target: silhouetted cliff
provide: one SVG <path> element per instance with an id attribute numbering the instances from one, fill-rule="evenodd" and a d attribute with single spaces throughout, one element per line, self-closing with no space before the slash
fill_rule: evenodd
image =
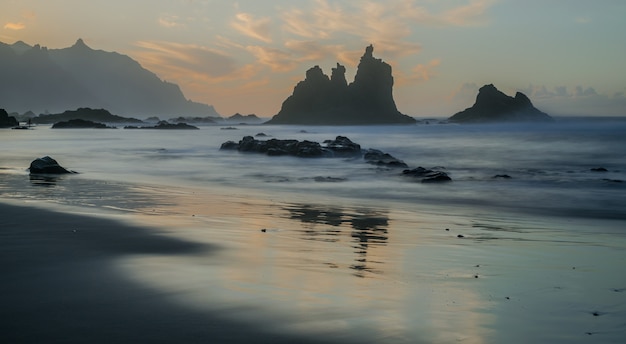
<path id="1" fill-rule="evenodd" d="M 116 53 L 91 49 L 80 38 L 72 47 L 61 49 L 48 49 L 35 44 L 33 48 L 21 41 L 11 45 L 0 43 L 0 80 L 0 104 L 13 111 L 21 112 L 32 110 L 38 113 L 47 112 L 57 112 L 82 107 L 105 108 L 115 113 L 134 116 L 165 115 L 219 116 L 212 106 L 193 102 L 186 99 L 178 86 L 161 80 L 153 73 L 143 68 L 139 63 L 127 56 Z"/>
<path id="2" fill-rule="evenodd" d="M 19 124 L 15 117 L 9 115 L 4 109 L 0 109 L 0 128 L 11 127 L 13 127 L 19 125 Z"/>
<path id="3" fill-rule="evenodd" d="M 456 114 L 449 118 L 449 122 L 460 123 L 481 123 L 504 122 L 549 122 L 554 120 L 550 116 L 534 107 L 528 97 L 521 92 L 517 92 L 515 97 L 508 96 L 496 89 L 493 83 L 480 88 L 474 105 L 467 109 Z"/>
<path id="4" fill-rule="evenodd" d="M 305 80 L 298 83 L 295 87 L 292 95 L 283 102 L 280 112 L 266 124 L 343 125 L 387 124 L 400 123 L 416 123 L 413 118 L 398 112 L 392 93 L 393 81 L 391 66 L 381 60 L 373 57 L 373 46 L 369 45 L 359 63 L 354 82 L 348 85 L 345 76 L 346 68 L 339 64 L 332 71 L 331 77 L 326 76 L 318 65 L 307 71 Z"/>

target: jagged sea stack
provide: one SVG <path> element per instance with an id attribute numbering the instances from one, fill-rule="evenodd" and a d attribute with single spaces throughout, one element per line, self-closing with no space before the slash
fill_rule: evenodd
<path id="1" fill-rule="evenodd" d="M 475 102 L 473 106 L 457 113 L 448 119 L 449 122 L 458 123 L 488 123 L 511 122 L 553 122 L 552 117 L 534 107 L 529 98 L 521 92 L 517 92 L 515 97 L 510 97 L 498 90 L 493 84 L 488 84 L 480 88 Z"/>
<path id="2" fill-rule="evenodd" d="M 271 119 L 267 124 L 337 125 L 407 124 L 414 123 L 416 119 L 398 112 L 393 96 L 393 79 L 391 66 L 381 60 L 373 57 L 373 46 L 369 45 L 359 63 L 354 82 L 348 84 L 345 78 L 346 68 L 338 63 L 336 67 L 332 69 L 331 77 L 326 76 L 318 65 L 307 71 L 305 80 L 298 83 L 295 87 L 292 95 L 283 102 L 280 112 Z"/>

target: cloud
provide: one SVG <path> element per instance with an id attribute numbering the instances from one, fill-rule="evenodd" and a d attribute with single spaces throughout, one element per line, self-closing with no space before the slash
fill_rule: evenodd
<path id="1" fill-rule="evenodd" d="M 274 48 L 255 46 L 249 46 L 245 49 L 255 56 L 258 62 L 271 68 L 275 72 L 287 72 L 296 68 L 298 64 L 290 52 Z"/>
<path id="2" fill-rule="evenodd" d="M 25 28 L 26 28 L 26 25 L 24 23 L 20 22 L 15 23 L 11 22 L 7 22 L 3 27 L 4 29 L 13 30 L 21 30 Z"/>
<path id="3" fill-rule="evenodd" d="M 440 59 L 433 59 L 427 64 L 419 64 L 412 69 L 413 75 L 415 80 L 420 80 L 427 81 L 431 78 L 436 75 L 435 68 L 439 66 L 441 63 Z"/>
<path id="4" fill-rule="evenodd" d="M 335 39 L 340 35 L 346 35 L 354 37 L 366 43 L 384 44 L 391 48 L 389 52 L 409 54 L 419 50 L 418 45 L 408 42 L 396 43 L 412 33 L 407 22 L 398 20 L 398 14 L 389 6 L 372 2 L 361 2 L 352 7 L 342 7 L 338 4 L 330 4 L 325 0 L 316 0 L 313 8 L 306 10 L 299 8 L 284 11 L 281 15 L 284 31 L 309 40 L 328 40 Z"/>
<path id="5" fill-rule="evenodd" d="M 626 99 L 621 92 L 617 92 L 611 95 L 597 92 L 593 87 L 578 85 L 572 87 L 562 86 L 558 86 L 550 88 L 544 85 L 530 85 L 520 91 L 527 95 L 536 106 L 550 114 L 565 115 L 593 115 L 622 116 L 626 115 Z"/>
<path id="6" fill-rule="evenodd" d="M 140 62 L 150 66 L 149 70 L 166 71 L 166 75 L 170 77 L 177 78 L 185 74 L 190 75 L 196 74 L 205 76 L 209 78 L 223 78 L 235 72 L 237 68 L 235 59 L 223 52 L 218 50 L 196 45 L 159 41 L 142 41 L 135 43 L 141 50 L 134 54 Z"/>
<path id="7" fill-rule="evenodd" d="M 488 20 L 486 15 L 489 8 L 497 2 L 494 0 L 471 0 L 468 4 L 450 9 L 443 12 L 440 18 L 445 24 L 457 26 L 483 26 L 487 24 Z"/>
<path id="8" fill-rule="evenodd" d="M 181 19 L 177 16 L 164 16 L 160 18 L 159 18 L 158 22 L 160 26 L 162 26 L 166 28 L 173 28 L 186 26 L 178 21 Z"/>
<path id="9" fill-rule="evenodd" d="M 236 29 L 240 33 L 245 35 L 267 43 L 271 43 L 272 41 L 270 31 L 270 27 L 271 19 L 267 17 L 258 19 L 254 18 L 253 14 L 243 13 L 238 13 L 235 18 L 236 20 L 231 23 L 231 26 Z"/>

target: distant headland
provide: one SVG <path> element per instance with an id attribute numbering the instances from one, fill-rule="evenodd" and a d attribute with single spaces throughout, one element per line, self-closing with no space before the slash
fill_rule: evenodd
<path id="1" fill-rule="evenodd" d="M 392 90 L 394 81 L 391 66 L 379 59 L 373 57 L 374 48 L 371 44 L 365 49 L 365 53 L 361 58 L 354 81 L 348 84 L 345 78 L 346 68 L 338 63 L 336 67 L 332 69 L 331 77 L 326 76 L 318 65 L 313 67 L 306 72 L 306 78 L 295 86 L 293 94 L 284 101 L 278 114 L 265 124 L 335 125 L 406 124 L 411 124 L 416 122 L 414 118 L 403 114 L 398 111 L 392 94 Z"/>
<path id="2" fill-rule="evenodd" d="M 78 39 L 73 46 L 61 49 L 51 49 L 38 45 L 31 46 L 21 41 L 11 44 L 0 43 L 0 73 L 3 77 L 0 87 L 0 104 L 6 109 L 20 113 L 31 111 L 36 113 L 59 112 L 69 109 L 89 107 L 94 108 L 105 108 L 116 114 L 131 116 L 220 116 L 211 105 L 199 103 L 186 99 L 178 85 L 162 80 L 154 73 L 142 67 L 139 63 L 128 56 L 117 53 L 91 49 L 82 39 Z"/>
<path id="3" fill-rule="evenodd" d="M 473 106 L 457 113 L 448 119 L 449 122 L 456 123 L 485 123 L 508 122 L 553 122 L 552 117 L 534 107 L 529 98 L 521 92 L 517 92 L 515 97 L 510 97 L 498 90 L 493 84 L 488 84 L 480 88 L 475 102 Z"/>

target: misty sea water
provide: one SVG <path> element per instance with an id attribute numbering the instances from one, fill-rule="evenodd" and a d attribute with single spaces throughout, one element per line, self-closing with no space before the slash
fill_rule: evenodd
<path id="1" fill-rule="evenodd" d="M 59 130 L 41 126 L 33 130 L 0 130 L 0 198 L 32 205 L 69 206 L 84 213 L 105 214 L 170 229 L 170 234 L 229 248 L 216 258 L 198 257 L 131 256 L 120 260 L 119 271 L 132 280 L 153 286 L 189 307 L 217 309 L 234 318 L 259 322 L 280 331 L 332 335 L 350 342 L 416 342 L 523 343 L 531 341 L 558 343 L 588 342 L 590 337 L 618 344 L 626 332 L 626 277 L 623 273 L 626 251 L 626 119 L 563 119 L 551 124 L 445 125 L 436 123 L 404 126 L 283 126 L 243 125 L 227 130 L 215 125 L 188 131 L 138 130 Z M 274 157 L 219 149 L 221 143 L 260 133 L 270 138 L 322 141 L 343 135 L 365 148 L 380 149 L 414 167 L 439 168 L 452 177 L 452 183 L 424 184 L 402 175 L 400 170 L 366 164 L 362 159 Z M 47 154 L 78 174 L 55 177 L 31 177 L 26 170 L 31 160 Z"/>
<path id="2" fill-rule="evenodd" d="M 217 126 L 206 126 L 197 131 L 122 130 L 53 130 L 45 126 L 29 131 L 3 131 L 1 136 L 3 151 L 0 165 L 4 182 L 0 183 L 4 195 L 29 195 L 21 183 L 31 160 L 49 154 L 65 167 L 80 172 L 80 175 L 62 177 L 59 185 L 84 180 L 154 186 L 175 189 L 180 186 L 198 189 L 228 188 L 245 193 L 253 191 L 269 194 L 315 195 L 353 199 L 359 202 L 393 202 L 407 207 L 435 205 L 458 206 L 477 206 L 516 212 L 543 213 L 577 217 L 626 218 L 626 165 L 626 121 L 618 118 L 592 121 L 573 120 L 547 125 L 477 125 L 469 126 L 447 125 L 327 127 L 270 126 L 240 126 L 235 130 L 225 130 Z M 391 154 L 407 163 L 409 167 L 442 168 L 454 181 L 448 184 L 426 185 L 401 176 L 402 169 L 389 170 L 366 164 L 361 159 L 304 159 L 292 157 L 272 157 L 219 150 L 220 144 L 228 140 L 239 141 L 243 136 L 264 133 L 270 138 L 307 140 L 321 142 L 343 134 L 364 148 L 375 148 Z M 339 182 L 321 182 L 314 177 L 338 178 Z M 56 201 L 71 200 L 71 195 L 54 195 Z M 498 175 L 506 175 L 512 178 L 493 178 Z M 604 173 L 592 170 L 604 167 Z"/>

